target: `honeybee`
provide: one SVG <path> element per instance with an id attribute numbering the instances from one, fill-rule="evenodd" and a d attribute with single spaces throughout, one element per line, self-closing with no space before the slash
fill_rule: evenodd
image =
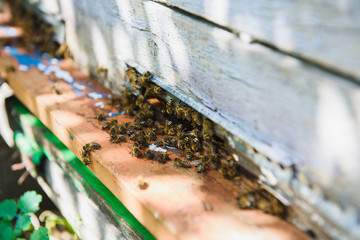
<path id="1" fill-rule="evenodd" d="M 112 126 L 110 129 L 109 133 L 111 134 L 109 135 L 114 135 L 118 133 L 118 127 L 116 126 Z"/>
<path id="2" fill-rule="evenodd" d="M 201 126 L 202 123 L 200 114 L 198 112 L 194 111 L 192 111 L 191 116 L 193 123 L 194 123 L 198 126 Z"/>
<path id="3" fill-rule="evenodd" d="M 98 113 L 96 117 L 94 118 L 96 119 L 100 122 L 106 121 L 105 120 L 105 118 L 103 113 Z"/>
<path id="4" fill-rule="evenodd" d="M 62 94 L 61 93 L 60 89 L 55 86 L 52 86 L 51 89 L 52 93 L 54 93 L 58 95 Z"/>
<path id="5" fill-rule="evenodd" d="M 149 83 L 149 79 L 153 76 L 152 75 L 151 73 L 147 71 L 147 72 L 144 73 L 138 80 L 140 84 L 144 87 L 147 87 Z"/>
<path id="6" fill-rule="evenodd" d="M 148 184 L 143 180 L 142 176 L 138 176 L 136 180 L 136 183 L 139 188 L 143 190 L 147 188 L 148 186 Z"/>
<path id="7" fill-rule="evenodd" d="M 143 104 L 145 100 L 145 99 L 143 95 L 139 95 L 136 100 L 135 103 L 138 107 L 139 106 Z"/>
<path id="8" fill-rule="evenodd" d="M 169 120 L 165 120 L 165 127 L 171 127 L 173 124 L 173 122 Z"/>
<path id="9" fill-rule="evenodd" d="M 127 130 L 124 124 L 120 124 L 119 123 L 118 128 L 119 133 L 124 134 L 128 133 L 127 132 Z"/>
<path id="10" fill-rule="evenodd" d="M 281 216 L 282 217 L 286 217 L 286 213 L 287 215 L 286 209 L 283 204 L 279 202 L 279 201 L 275 199 L 276 200 L 271 201 L 271 205 L 272 209 L 271 213 L 275 215 Z"/>
<path id="11" fill-rule="evenodd" d="M 176 132 L 174 127 L 172 121 L 166 120 L 165 122 L 165 126 L 164 130 L 166 134 L 173 136 L 176 135 Z"/>
<path id="12" fill-rule="evenodd" d="M 102 127 L 102 130 L 106 130 L 110 128 L 111 126 L 110 122 L 106 122 Z"/>
<path id="13" fill-rule="evenodd" d="M 198 152 L 201 148 L 201 142 L 199 138 L 196 137 L 192 139 L 191 142 L 192 143 L 191 146 L 191 150 L 195 152 Z"/>
<path id="14" fill-rule="evenodd" d="M 125 122 L 125 126 L 127 130 L 135 129 L 136 130 L 140 130 L 142 129 L 141 125 L 135 123 L 131 123 L 127 122 L 126 124 Z M 145 135 L 144 133 L 143 135 Z"/>
<path id="15" fill-rule="evenodd" d="M 214 137 L 211 137 L 210 141 L 215 145 L 220 148 L 225 149 L 224 141 L 216 136 L 212 136 Z"/>
<path id="16" fill-rule="evenodd" d="M 242 209 L 252 209 L 256 207 L 256 204 L 258 197 L 256 193 L 252 191 L 248 191 L 244 193 L 240 193 L 237 198 L 238 202 L 238 206 Z"/>
<path id="17" fill-rule="evenodd" d="M 131 152 L 132 155 L 138 157 L 138 158 L 142 157 L 142 153 L 139 147 L 133 147 L 133 148 Z"/>
<path id="18" fill-rule="evenodd" d="M 171 159 L 169 158 L 168 154 L 164 153 L 159 153 L 157 156 L 157 160 L 159 163 L 163 163 L 164 164 L 169 160 Z"/>
<path id="19" fill-rule="evenodd" d="M 152 150 L 151 149 L 147 149 L 145 152 L 145 157 L 148 159 L 153 159 L 155 155 L 154 154 Z"/>
<path id="20" fill-rule="evenodd" d="M 146 139 L 145 136 L 140 136 L 139 138 L 138 136 L 137 143 L 139 144 L 140 148 L 143 148 L 149 146 L 149 144 Z"/>
<path id="21" fill-rule="evenodd" d="M 141 76 L 138 75 L 136 79 L 132 79 L 130 82 L 130 86 L 134 89 L 136 90 L 140 90 L 141 88 L 141 86 L 137 79 L 139 79 L 137 78 Z"/>
<path id="22" fill-rule="evenodd" d="M 156 134 L 163 135 L 167 134 L 165 132 L 165 127 L 161 125 L 156 125 L 156 122 L 154 123 L 156 127 Z"/>
<path id="23" fill-rule="evenodd" d="M 191 140 L 187 135 L 183 140 L 185 144 L 186 149 L 187 148 L 190 148 L 191 144 Z"/>
<path id="24" fill-rule="evenodd" d="M 190 131 L 190 135 L 194 136 L 195 137 L 200 137 L 201 135 L 201 133 L 199 129 L 192 129 L 194 130 Z"/>
<path id="25" fill-rule="evenodd" d="M 100 149 L 101 147 L 101 145 L 99 143 L 95 142 L 90 142 L 92 143 L 87 143 L 87 144 L 83 146 L 83 150 L 87 151 L 91 151 Z"/>
<path id="26" fill-rule="evenodd" d="M 172 115 L 173 113 L 173 103 L 172 99 L 168 99 L 166 103 L 166 112 L 167 114 Z"/>
<path id="27" fill-rule="evenodd" d="M 154 95 L 156 96 L 161 94 L 162 92 L 162 88 L 158 86 L 155 85 L 153 89 Z"/>
<path id="28" fill-rule="evenodd" d="M 90 152 L 94 150 L 100 149 L 101 148 L 100 144 L 95 142 L 90 142 L 92 143 L 85 144 L 83 147 L 82 155 L 82 159 L 85 165 L 87 165 L 91 163 L 90 156 Z"/>
<path id="29" fill-rule="evenodd" d="M 153 108 L 151 104 L 149 102 L 145 101 L 144 102 L 139 104 L 139 108 L 145 111 L 153 110 Z"/>
<path id="30" fill-rule="evenodd" d="M 184 119 L 185 119 L 190 122 L 191 122 L 191 109 L 188 107 L 183 107 L 183 113 Z"/>
<path id="31" fill-rule="evenodd" d="M 182 139 L 184 137 L 185 133 L 182 131 L 178 131 L 177 130 L 176 135 L 179 139 Z"/>
<path id="32" fill-rule="evenodd" d="M 86 149 L 87 150 L 83 150 L 82 153 L 82 157 L 89 157 L 90 155 L 90 150 Z"/>
<path id="33" fill-rule="evenodd" d="M 184 136 L 185 135 L 184 128 L 183 124 L 178 124 L 176 127 L 176 134 L 179 139 L 182 139 Z"/>
<path id="34" fill-rule="evenodd" d="M 168 137 L 164 139 L 165 145 L 172 146 L 172 147 L 176 147 L 178 142 L 178 140 L 176 138 L 172 137 Z"/>
<path id="35" fill-rule="evenodd" d="M 152 77 L 152 73 L 148 71 L 144 73 L 143 76 L 145 79 L 150 79 Z"/>
<path id="36" fill-rule="evenodd" d="M 196 165 L 195 164 L 197 172 L 200 173 L 204 172 L 205 170 L 205 166 L 207 166 L 203 163 L 201 163 Z"/>
<path id="37" fill-rule="evenodd" d="M 174 127 L 170 127 L 164 130 L 167 132 L 165 133 L 171 136 L 175 136 L 176 134 L 175 128 Z"/>
<path id="38" fill-rule="evenodd" d="M 137 79 L 139 76 L 139 74 L 135 68 L 129 67 L 125 74 L 126 77 L 130 82 L 137 81 Z"/>
<path id="39" fill-rule="evenodd" d="M 150 118 L 146 119 L 145 123 L 143 123 L 144 126 L 148 126 L 149 127 L 153 125 L 154 121 Z M 157 128 L 156 127 L 154 132 L 156 132 Z"/>
<path id="40" fill-rule="evenodd" d="M 210 120 L 206 119 L 205 119 L 203 123 L 203 129 L 204 133 L 203 136 L 204 141 L 210 142 L 212 137 L 214 134 L 213 126 Z"/>
<path id="41" fill-rule="evenodd" d="M 186 149 L 185 148 L 185 142 L 183 140 L 179 140 L 177 145 L 177 149 L 178 148 L 182 150 Z"/>
<path id="42" fill-rule="evenodd" d="M 232 180 L 236 185 L 241 186 L 242 178 L 241 176 L 237 176 L 232 179 Z"/>
<path id="43" fill-rule="evenodd" d="M 149 84 L 145 91 L 144 97 L 146 98 L 154 96 L 155 97 L 156 97 L 162 93 L 162 88 L 153 84 Z"/>
<path id="44" fill-rule="evenodd" d="M 115 135 L 111 136 L 110 141 L 114 143 L 127 142 L 126 137 L 123 135 L 117 134 L 119 135 Z"/>
<path id="45" fill-rule="evenodd" d="M 177 124 L 176 126 L 176 130 L 179 132 L 180 131 L 184 131 L 185 128 L 183 124 L 179 123 L 181 124 Z"/>
<path id="46" fill-rule="evenodd" d="M 5 69 L 5 70 L 7 73 L 11 72 L 15 72 L 16 70 L 14 66 L 15 65 L 7 65 Z"/>
<path id="47" fill-rule="evenodd" d="M 178 158 L 175 158 L 174 163 L 175 166 L 180 167 L 187 168 L 191 168 L 191 165 L 189 161 Z"/>
<path id="48" fill-rule="evenodd" d="M 181 105 L 180 104 L 176 104 L 174 109 L 176 117 L 179 119 L 183 119 L 184 118 L 183 114 L 184 116 L 184 111 Z"/>
<path id="49" fill-rule="evenodd" d="M 146 117 L 146 113 L 142 110 L 141 110 L 137 112 L 136 117 L 136 122 L 138 122 L 145 121 Z"/>
<path id="50" fill-rule="evenodd" d="M 150 84 L 146 89 L 144 95 L 145 98 L 151 97 L 153 93 L 153 84 Z"/>
<path id="51" fill-rule="evenodd" d="M 124 109 L 124 114 L 132 116 L 134 115 L 134 105 L 132 104 L 127 105 Z"/>
<path id="52" fill-rule="evenodd" d="M 162 146 L 166 145 L 166 141 L 165 143 L 164 139 L 158 139 L 153 143 L 158 146 Z"/>
<path id="53" fill-rule="evenodd" d="M 106 68 L 100 67 L 98 66 L 96 70 L 100 77 L 101 78 L 103 79 L 107 77 L 108 70 Z"/>
<path id="54" fill-rule="evenodd" d="M 137 135 L 135 131 L 131 131 L 133 132 L 129 132 L 127 133 L 130 139 L 130 140 L 135 141 L 136 141 L 137 137 Z"/>
<path id="55" fill-rule="evenodd" d="M 196 168 L 198 173 L 201 173 L 205 171 L 208 166 L 208 162 L 209 158 L 206 156 L 200 156 L 200 159 L 194 161 L 194 165 Z"/>
<path id="56" fill-rule="evenodd" d="M 185 159 L 189 161 L 191 161 L 193 156 L 193 154 L 190 148 L 185 148 L 184 153 Z"/>
<path id="57" fill-rule="evenodd" d="M 151 130 L 147 130 L 146 135 L 146 137 L 147 135 L 150 141 L 155 141 L 157 138 L 155 133 Z"/>
<path id="58" fill-rule="evenodd" d="M 84 164 L 87 165 L 89 165 L 91 163 L 90 156 L 86 156 L 88 157 L 83 157 L 82 159 Z"/>

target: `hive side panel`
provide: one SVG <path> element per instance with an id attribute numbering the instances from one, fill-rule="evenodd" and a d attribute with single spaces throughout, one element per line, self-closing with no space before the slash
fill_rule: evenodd
<path id="1" fill-rule="evenodd" d="M 358 65 L 360 61 L 358 43 L 360 36 L 360 14 L 357 10 L 360 6 L 358 1 L 354 0 L 329 2 L 321 0 L 319 1 L 283 1 L 271 2 L 262 0 L 260 1 L 243 0 L 239 1 L 235 0 L 223 1 L 219 0 L 209 1 L 173 0 L 154 0 L 173 7 L 178 8 L 195 15 L 204 18 L 205 20 L 229 29 L 231 31 L 250 34 L 255 40 L 272 45 L 284 51 L 292 53 L 302 58 L 307 59 L 319 65 L 349 76 L 357 81 L 360 79 L 360 72 Z"/>

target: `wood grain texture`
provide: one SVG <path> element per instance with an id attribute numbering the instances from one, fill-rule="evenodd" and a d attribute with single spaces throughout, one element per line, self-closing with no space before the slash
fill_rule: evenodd
<path id="1" fill-rule="evenodd" d="M 155 1 L 177 7 L 197 16 L 200 16 L 210 21 L 240 33 L 244 32 L 251 35 L 254 39 L 271 44 L 284 51 L 291 52 L 337 71 L 351 76 L 358 81 L 360 81 L 360 70 L 358 66 L 360 62 L 360 49 L 358 45 L 360 37 L 360 13 L 358 10 L 360 7 L 360 2 L 356 0 L 335 1 L 329 2 L 325 0 L 309 1 L 303 1 L 299 0 L 290 2 L 285 0 L 281 1 L 271 2 L 264 0 L 259 1 L 243 0 L 229 0 L 225 1 L 221 0 L 202 1 L 180 0 L 155 0 Z"/>
<path id="2" fill-rule="evenodd" d="M 360 167 L 360 139 L 359 135 L 360 115 L 359 85 L 257 44 L 246 44 L 233 34 L 153 2 L 145 1 L 104 1 L 100 3 L 96 1 L 63 1 L 64 16 L 69 44 L 78 63 L 85 69 L 95 69 L 96 65 L 104 66 L 109 69 L 109 78 L 105 81 L 105 85 L 115 91 L 122 88 L 125 63 L 155 73 L 154 81 L 218 123 L 237 136 L 273 160 L 285 166 L 297 165 L 308 178 L 327 189 L 337 201 L 344 201 L 360 206 L 356 191 L 359 178 L 357 171 Z"/>
<path id="3" fill-rule="evenodd" d="M 113 206 L 108 202 L 114 202 L 113 199 L 109 199 L 109 195 L 103 196 L 105 187 L 96 181 L 89 173 L 79 160 L 33 115 L 30 112 L 22 110 L 22 106 L 16 101 L 11 101 L 10 107 L 14 120 L 20 122 L 21 130 L 17 129 L 31 142 L 32 140 L 37 146 L 41 146 L 43 152 L 46 157 L 42 158 L 40 167 L 35 167 L 30 157 L 23 152 L 21 155 L 27 169 L 32 169 L 31 174 L 38 182 L 44 191 L 55 204 L 70 223 L 80 238 L 85 240 L 96 239 L 96 240 L 109 239 L 113 240 L 120 239 L 128 239 L 139 240 L 145 238 L 140 234 L 124 220 L 124 216 L 118 213 L 113 209 L 119 206 Z"/>
<path id="4" fill-rule="evenodd" d="M 160 239 L 200 239 L 238 238 L 252 236 L 256 239 L 279 238 L 285 239 L 302 238 L 307 237 L 294 227 L 276 217 L 271 216 L 257 210 L 253 211 L 239 210 L 234 195 L 239 189 L 231 182 L 225 179 L 217 172 L 213 170 L 204 175 L 200 175 L 194 171 L 174 167 L 173 163 L 161 164 L 148 160 L 135 158 L 130 155 L 131 143 L 124 143 L 120 146 L 112 144 L 109 140 L 108 134 L 100 129 L 100 124 L 93 118 L 99 110 L 109 112 L 110 108 L 100 109 L 93 106 L 94 100 L 87 98 L 87 93 L 82 97 L 77 96 L 71 86 L 65 82 L 57 82 L 57 87 L 62 89 L 62 95 L 51 94 L 49 76 L 43 75 L 38 70 L 32 69 L 28 72 L 17 71 L 8 75 L 8 80 L 16 95 L 63 143 L 80 158 L 82 145 L 95 140 L 101 144 L 101 149 L 92 153 L 92 162 L 89 166 L 90 169 L 129 210 L 153 235 Z M 89 79 L 81 73 L 64 63 L 61 66 L 70 71 L 76 79 L 89 83 Z M 145 190 L 140 190 L 135 181 L 140 174 L 150 186 Z M 0 61 L 0 67 L 10 64 L 8 57 L 3 56 Z M 213 210 L 209 212 L 204 210 L 202 200 L 213 206 Z M 97 84 L 90 88 L 100 90 L 106 94 L 110 92 Z M 116 118 L 120 121 L 132 120 L 125 115 L 120 115 Z M 11 63 L 16 65 L 14 58 Z"/>

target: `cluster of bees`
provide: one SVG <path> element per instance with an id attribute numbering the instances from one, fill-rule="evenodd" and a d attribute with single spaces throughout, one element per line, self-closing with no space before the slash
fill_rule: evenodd
<path id="1" fill-rule="evenodd" d="M 82 160 L 85 165 L 89 165 L 91 163 L 91 159 L 90 159 L 92 151 L 97 150 L 101 148 L 101 145 L 99 143 L 95 142 L 90 142 L 92 143 L 87 143 L 87 144 L 83 146 L 83 149 L 81 154 Z"/>
<path id="2" fill-rule="evenodd" d="M 126 77 L 129 82 L 131 88 L 128 88 L 123 91 L 122 97 L 115 97 L 109 100 L 108 104 L 122 111 L 126 114 L 135 117 L 135 122 L 118 123 L 116 118 L 107 122 L 102 112 L 95 117 L 102 123 L 102 129 L 109 133 L 111 142 L 116 143 L 127 142 L 127 138 L 134 143 L 131 152 L 133 156 L 140 158 L 144 157 L 150 160 L 155 160 L 163 164 L 172 160 L 167 153 L 155 152 L 148 147 L 152 144 L 165 148 L 176 149 L 173 153 L 177 155 L 173 161 L 175 167 L 190 168 L 194 167 L 198 173 L 203 173 L 212 168 L 216 170 L 236 184 L 240 184 L 242 170 L 233 158 L 228 154 L 226 145 L 223 140 L 215 135 L 214 126 L 213 122 L 190 107 L 175 97 L 166 92 L 160 87 L 150 81 L 152 75 L 149 71 L 143 74 L 138 73 L 134 68 L 129 67 L 126 73 Z M 237 198 L 239 207 L 245 209 L 259 208 L 267 212 L 279 215 L 284 215 L 285 209 L 282 204 L 272 197 L 265 198 L 262 193 L 254 192 L 242 192 Z"/>
<path id="3" fill-rule="evenodd" d="M 171 160 L 169 153 L 155 152 L 148 147 L 152 144 L 158 146 L 176 148 L 175 152 L 178 156 L 174 158 L 173 162 L 176 167 L 185 168 L 195 168 L 198 173 L 204 173 L 211 168 L 215 169 L 228 179 L 232 180 L 236 185 L 241 185 L 241 176 L 244 171 L 228 153 L 224 141 L 215 135 L 213 122 L 202 115 L 181 101 L 150 81 L 152 74 L 148 72 L 141 74 L 131 67 L 125 72 L 131 88 L 123 91 L 122 97 L 115 97 L 109 100 L 108 104 L 122 111 L 128 115 L 135 116 L 135 122 L 118 123 L 116 119 L 106 121 L 104 114 L 100 113 L 95 117 L 102 123 L 102 129 L 109 133 L 111 143 L 120 144 L 128 139 L 134 142 L 131 152 L 133 156 L 140 158 L 144 157 L 150 160 L 155 160 L 163 164 Z M 36 49 L 60 57 L 72 57 L 66 44 L 59 45 L 53 40 L 54 28 L 44 22 L 32 12 L 24 8 L 21 0 L 11 0 L 13 22 L 24 29 L 23 42 L 28 49 Z M 257 208 L 269 213 L 284 217 L 286 216 L 286 209 L 277 199 L 262 190 L 242 190 L 237 198 L 238 206 L 243 209 L 253 209 Z M 100 144 L 93 142 L 83 146 L 81 157 L 85 165 L 89 165 L 91 161 L 91 153 L 101 148 Z M 101 68 L 97 68 L 98 74 L 106 76 L 108 70 Z M 139 178 L 139 187 L 146 189 L 143 179 Z M 59 89 L 52 87 L 52 93 L 61 94 Z M 156 98 L 155 105 L 151 102 Z"/>
<path id="4" fill-rule="evenodd" d="M 263 190 L 253 191 L 255 190 L 249 190 L 244 192 L 243 192 L 237 196 L 238 206 L 242 209 L 260 209 L 267 213 L 280 216 L 282 217 L 286 217 L 286 212 L 284 206 L 275 198 L 268 193 Z"/>
<path id="5" fill-rule="evenodd" d="M 26 8 L 22 0 L 8 0 L 9 4 L 11 7 L 11 14 L 12 18 L 11 20 L 13 24 L 20 27 L 24 30 L 21 39 L 22 46 L 29 50 L 34 50 L 36 49 L 41 52 L 46 52 L 51 56 L 62 57 L 66 57 L 71 56 L 66 44 L 59 45 L 54 39 L 55 30 L 53 26 L 45 22 L 31 10 Z"/>

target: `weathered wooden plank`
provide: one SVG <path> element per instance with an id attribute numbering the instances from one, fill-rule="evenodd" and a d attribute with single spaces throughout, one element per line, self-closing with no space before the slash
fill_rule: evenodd
<path id="1" fill-rule="evenodd" d="M 354 204 L 360 205 L 355 191 L 358 177 L 360 151 L 359 147 L 359 96 L 358 85 L 287 56 L 257 44 L 246 44 L 233 34 L 179 13 L 154 2 L 130 1 L 106 1 L 101 3 L 101 9 L 96 2 L 90 0 L 81 2 L 62 1 L 67 28 L 69 44 L 78 62 L 85 68 L 94 69 L 97 64 L 108 68 L 110 77 L 105 85 L 120 89 L 123 82 L 117 77 L 122 76 L 125 63 L 152 71 L 156 77 L 154 81 L 209 117 L 275 161 L 286 166 L 296 164 L 307 167 L 305 173 L 313 182 L 327 186 L 331 183 L 330 192 L 345 191 Z M 119 68 L 113 63 L 115 58 L 118 62 Z M 343 160 L 347 158 L 346 163 L 339 165 Z"/>
<path id="2" fill-rule="evenodd" d="M 50 87 L 54 84 L 49 81 L 49 76 L 42 74 L 36 69 L 31 69 L 27 72 L 18 71 L 8 74 L 9 83 L 20 100 L 68 147 L 80 158 L 82 145 L 95 140 L 101 144 L 101 149 L 91 154 L 92 162 L 88 167 L 130 211 L 134 216 L 158 238 L 173 239 L 193 239 L 197 238 L 216 239 L 229 236 L 238 238 L 249 235 L 253 235 L 261 239 L 272 236 L 276 239 L 278 234 L 289 237 L 295 236 L 301 238 L 305 237 L 301 232 L 292 226 L 276 217 L 271 216 L 257 210 L 249 211 L 238 209 L 234 195 L 239 189 L 236 185 L 225 179 L 213 169 L 202 176 L 195 172 L 177 168 L 170 162 L 164 165 L 148 160 L 135 158 L 130 155 L 131 143 L 122 143 L 120 147 L 109 142 L 108 134 L 100 129 L 100 124 L 93 118 L 98 111 L 113 111 L 109 108 L 100 109 L 92 104 L 99 101 L 106 103 L 107 100 L 95 100 L 88 98 L 88 92 L 93 91 L 100 91 L 106 96 L 109 92 L 97 84 L 89 86 L 89 80 L 80 73 L 64 63 L 63 67 L 68 70 L 75 79 L 75 83 L 85 86 L 84 95 L 79 97 L 74 90 L 74 85 L 70 85 L 64 81 L 59 81 L 55 84 L 61 89 L 62 95 L 51 93 Z M 149 185 L 146 190 L 142 190 L 137 186 L 136 179 L 141 174 Z M 204 209 L 202 201 L 205 201 L 212 206 L 213 210 L 209 212 Z M 5 66 L 9 64 L 9 58 L 2 56 L 0 66 Z M 117 116 L 118 121 L 128 121 L 132 119 L 125 115 Z M 281 230 L 272 228 L 277 225 Z M 15 60 L 11 62 L 16 66 Z M 222 223 L 220 228 L 218 222 Z"/>
<path id="3" fill-rule="evenodd" d="M 17 100 L 13 99 L 9 104 L 15 121 L 20 123 L 21 129 L 17 129 L 29 142 L 24 141 L 21 145 L 28 144 L 32 141 L 39 146 L 39 150 L 47 157 L 42 157 L 41 167 L 36 168 L 29 157 L 25 152 L 21 154 L 24 163 L 32 175 L 70 223 L 82 240 L 83 239 L 144 239 L 144 236 L 137 232 L 140 229 L 134 229 L 127 221 L 134 221 L 132 216 L 124 216 L 125 210 L 119 210 L 120 203 L 114 195 L 109 194 L 105 186 L 101 184 L 71 151 L 64 146 L 44 125 L 22 105 Z M 24 148 L 32 148 L 33 144 L 28 146 L 21 146 L 20 152 Z M 113 206 L 109 203 L 118 204 Z"/>
<path id="4" fill-rule="evenodd" d="M 224 1 L 220 0 L 208 1 L 174 0 L 154 0 L 168 5 L 177 7 L 197 16 L 200 16 L 210 21 L 237 32 L 250 34 L 256 40 L 268 43 L 282 50 L 290 52 L 302 57 L 350 76 L 360 82 L 360 71 L 358 66 L 360 62 L 360 48 L 357 46 L 360 38 L 360 11 L 359 13 L 360 3 L 356 0 L 329 2 L 324 0 L 312 1 L 280 1 L 272 2 L 266 1 L 236 0 Z"/>

